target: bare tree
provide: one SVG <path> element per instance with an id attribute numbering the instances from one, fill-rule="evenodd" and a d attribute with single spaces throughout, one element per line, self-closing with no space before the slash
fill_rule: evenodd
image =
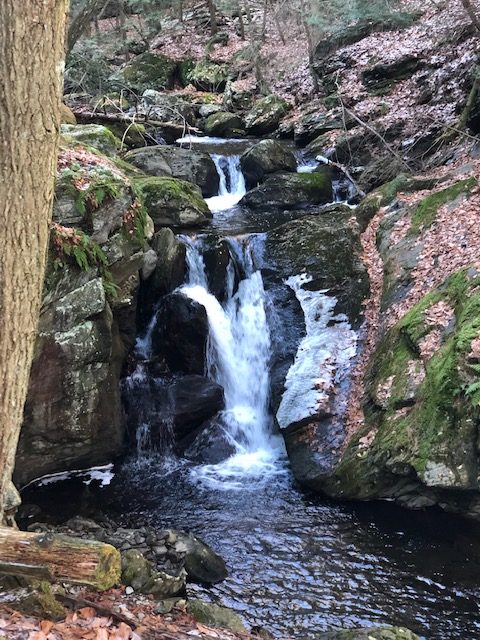
<path id="1" fill-rule="evenodd" d="M 211 34 L 212 36 L 216 34 L 218 31 L 218 25 L 216 15 L 216 8 L 215 4 L 213 0 L 207 0 L 206 4 L 209 11 L 210 18 Z"/>
<path id="2" fill-rule="evenodd" d="M 68 57 L 76 43 L 89 27 L 91 23 L 102 11 L 109 0 L 87 0 L 85 5 L 70 22 L 66 42 L 66 57 Z"/>

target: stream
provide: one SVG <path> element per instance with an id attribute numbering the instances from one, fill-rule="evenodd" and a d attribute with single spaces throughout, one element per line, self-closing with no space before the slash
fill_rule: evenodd
<path id="1" fill-rule="evenodd" d="M 220 301 L 210 292 L 204 257 L 206 235 L 182 236 L 187 251 L 188 276 L 179 291 L 206 308 L 209 333 L 205 370 L 208 377 L 224 387 L 225 408 L 200 437 L 191 442 L 184 458 L 173 455 L 168 386 L 160 374 L 155 379 L 145 366 L 151 357 L 151 333 L 155 326 L 155 313 L 137 339 L 135 368 L 123 384 L 129 409 L 137 414 L 136 451 L 114 469 L 99 469 L 92 474 L 76 473 L 31 485 L 23 492 L 24 501 L 38 504 L 44 512 L 64 517 L 105 513 L 127 527 L 146 524 L 190 530 L 204 540 L 226 559 L 230 577 L 212 588 L 189 585 L 189 593 L 237 610 L 249 625 L 265 627 L 278 637 L 311 638 L 327 628 L 388 624 L 403 625 L 431 640 L 466 639 L 480 637 L 479 597 L 480 553 L 480 526 L 437 512 L 420 513 L 404 511 L 390 504 L 340 504 L 299 490 L 291 476 L 282 437 L 276 432 L 274 415 L 282 404 L 272 398 L 275 362 L 283 362 L 283 379 L 287 370 L 280 352 L 286 345 L 294 355 L 298 346 L 328 340 L 328 315 L 319 332 L 310 337 L 309 319 L 294 316 L 306 308 L 295 297 L 296 280 L 279 285 L 271 280 L 263 249 L 265 231 L 300 215 L 298 211 L 249 212 L 237 205 L 245 192 L 245 182 L 239 168 L 238 152 L 227 152 L 225 144 L 205 139 L 220 176 L 219 194 L 207 201 L 214 215 L 211 233 L 227 241 L 229 252 L 224 300 Z M 149 419 L 153 405 L 162 407 L 163 437 L 153 445 Z M 352 339 L 349 325 L 344 325 L 345 340 Z M 306 364 L 296 360 L 297 372 Z M 311 171 L 311 165 L 303 165 L 299 170 Z"/>

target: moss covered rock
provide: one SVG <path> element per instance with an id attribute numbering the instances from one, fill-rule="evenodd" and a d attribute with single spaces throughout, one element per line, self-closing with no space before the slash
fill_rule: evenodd
<path id="1" fill-rule="evenodd" d="M 241 135 L 244 133 L 243 129 L 244 125 L 242 120 L 238 115 L 228 112 L 221 111 L 212 114 L 207 117 L 204 127 L 205 132 L 210 136 L 231 137 Z"/>
<path id="2" fill-rule="evenodd" d="M 297 162 L 292 152 L 283 145 L 273 140 L 263 140 L 246 151 L 241 157 L 240 162 L 243 173 L 249 186 L 257 186 L 268 175 L 280 171 L 285 171 L 296 172 L 297 168 Z"/>
<path id="3" fill-rule="evenodd" d="M 248 113 L 245 118 L 245 125 L 248 133 L 255 135 L 263 135 L 271 133 L 277 129 L 282 118 L 288 113 L 291 108 L 290 104 L 280 97 L 272 94 L 257 101 L 253 107 Z"/>
<path id="4" fill-rule="evenodd" d="M 131 90 L 140 95 L 147 89 L 152 89 L 159 90 L 172 88 L 177 70 L 177 62 L 167 56 L 160 54 L 154 54 L 150 52 L 146 52 L 132 59 L 118 74 L 118 79 L 124 83 Z"/>
<path id="5" fill-rule="evenodd" d="M 429 293 L 388 331 L 379 343 L 370 364 L 367 387 L 367 418 L 365 427 L 350 444 L 328 488 L 344 496 L 360 498 L 385 498 L 394 495 L 410 506 L 423 506 L 439 502 L 454 509 L 456 501 L 465 502 L 456 491 L 478 491 L 480 467 L 477 445 L 477 428 L 480 421 L 480 355 L 477 344 L 480 333 L 480 274 L 473 269 L 458 272 L 437 289 Z"/>
<path id="6" fill-rule="evenodd" d="M 228 65 L 221 63 L 214 62 L 208 59 L 204 59 L 196 63 L 193 67 L 188 70 L 184 71 L 184 79 L 199 89 L 205 91 L 209 91 L 222 92 L 225 88 L 229 73 Z"/>
<path id="7" fill-rule="evenodd" d="M 214 627 L 228 629 L 234 632 L 243 634 L 248 632 L 239 615 L 228 609 L 211 603 L 207 603 L 196 599 L 189 599 L 187 609 L 190 614 L 200 623 Z"/>
<path id="8" fill-rule="evenodd" d="M 165 226 L 177 228 L 186 228 L 203 226 L 208 223 L 212 215 L 198 187 L 186 181 L 168 177 L 146 177 L 134 179 L 134 184 L 141 194 L 148 212 L 154 222 L 156 229 Z"/>
<path id="9" fill-rule="evenodd" d="M 271 175 L 259 186 L 248 192 L 241 200 L 241 204 L 253 208 L 269 208 L 282 207 L 286 209 L 292 209 L 304 207 L 310 205 L 325 204 L 333 200 L 332 182 L 330 174 L 326 167 L 325 171 L 314 173 L 302 173 L 280 174 Z"/>
<path id="10" fill-rule="evenodd" d="M 68 142 L 77 142 L 92 147 L 97 150 L 108 155 L 114 155 L 121 149 L 121 140 L 117 137 L 105 126 L 93 124 L 85 125 L 76 125 L 62 124 L 61 131 L 63 139 Z"/>

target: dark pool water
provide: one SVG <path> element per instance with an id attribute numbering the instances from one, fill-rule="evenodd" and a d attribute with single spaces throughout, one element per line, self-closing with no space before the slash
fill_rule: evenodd
<path id="1" fill-rule="evenodd" d="M 191 592 L 201 593 L 202 597 L 237 610 L 249 625 L 261 625 L 280 637 L 313 638 L 320 631 L 333 627 L 350 627 L 380 623 L 404 625 L 431 640 L 466 640 L 480 637 L 480 538 L 478 525 L 438 513 L 417 513 L 405 511 L 388 504 L 340 504 L 303 493 L 296 488 L 287 470 L 259 481 L 244 479 L 239 487 L 225 490 L 200 484 L 193 480 L 190 467 L 178 464 L 168 465 L 154 459 L 137 464 L 125 463 L 108 487 L 100 488 L 93 483 L 86 487 L 78 479 L 38 488 L 31 487 L 24 492 L 24 501 L 39 504 L 53 516 L 61 519 L 79 512 L 88 515 L 107 513 L 123 524 L 134 526 L 147 523 L 160 527 L 171 526 L 192 531 L 214 547 L 227 561 L 231 575 L 225 582 L 212 588 L 190 587 Z"/>

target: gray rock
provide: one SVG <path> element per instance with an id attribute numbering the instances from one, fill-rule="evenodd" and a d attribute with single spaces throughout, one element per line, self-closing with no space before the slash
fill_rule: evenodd
<path id="1" fill-rule="evenodd" d="M 295 172 L 297 169 L 297 163 L 293 154 L 281 144 L 273 140 L 263 140 L 246 151 L 241 157 L 240 161 L 242 170 L 249 187 L 255 187 L 260 183 L 270 174 L 277 172 L 286 171 Z"/>
<path id="2" fill-rule="evenodd" d="M 228 137 L 234 137 L 242 134 L 244 126 L 242 119 L 238 115 L 227 112 L 219 112 L 213 114 L 208 117 L 205 123 L 204 129 L 207 134 L 211 136 Z"/>
<path id="3" fill-rule="evenodd" d="M 283 207 L 285 209 L 294 209 L 317 204 L 327 204 L 333 200 L 332 181 L 328 171 L 322 173 L 277 174 L 269 176 L 261 185 L 248 192 L 242 199 L 240 204 L 254 209 Z"/>

